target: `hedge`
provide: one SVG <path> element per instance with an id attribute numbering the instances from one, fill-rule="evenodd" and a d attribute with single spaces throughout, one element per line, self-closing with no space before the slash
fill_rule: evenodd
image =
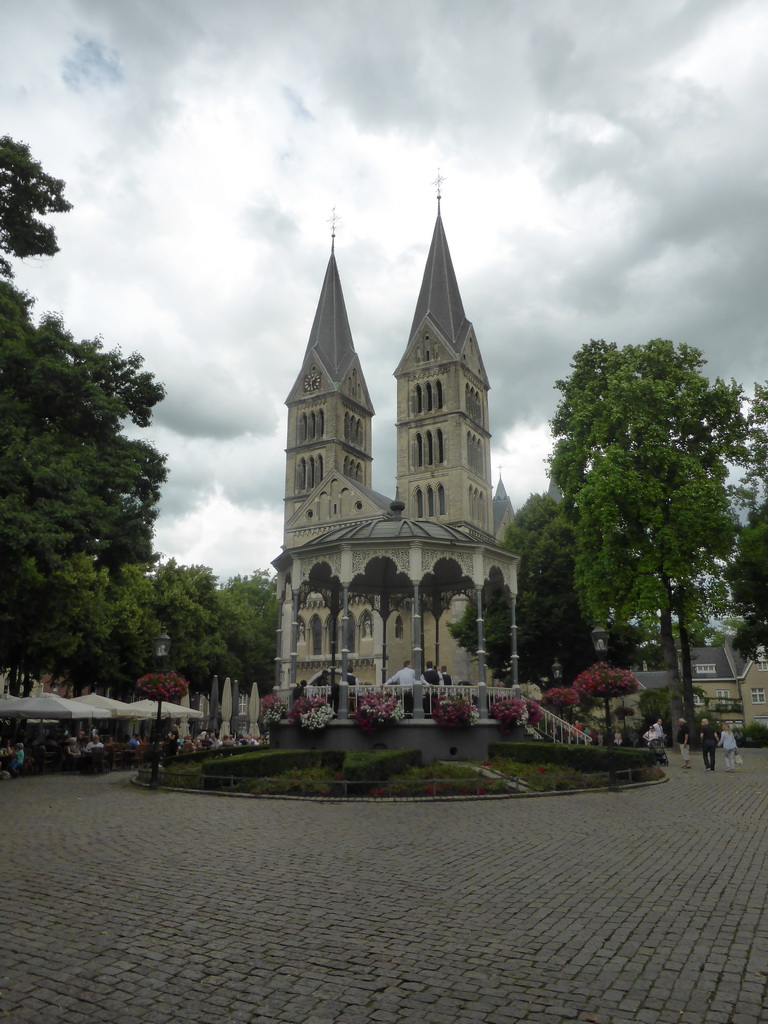
<path id="1" fill-rule="evenodd" d="M 220 759 L 205 761 L 202 767 L 202 775 L 207 779 L 235 777 L 242 778 L 274 777 L 295 768 L 328 767 L 341 771 L 344 759 L 344 751 L 282 750 L 266 750 L 260 752 L 242 753 L 238 756 L 228 758 L 224 764 Z"/>
<path id="2" fill-rule="evenodd" d="M 609 768 L 609 759 L 608 748 L 603 747 L 557 744 L 495 742 L 488 745 L 488 755 L 490 759 L 497 757 L 513 760 L 520 763 L 551 764 L 563 765 L 584 772 L 607 772 Z M 617 747 L 614 749 L 614 762 L 617 770 L 645 767 L 657 763 L 652 750 Z"/>
<path id="3" fill-rule="evenodd" d="M 416 749 L 405 749 L 401 750 L 371 751 L 353 751 L 347 752 L 343 765 L 343 772 L 347 781 L 364 782 L 383 781 L 413 765 L 419 766 L 421 762 L 421 752 Z"/>
<path id="4" fill-rule="evenodd" d="M 200 749 L 185 753 L 179 753 L 169 758 L 164 758 L 163 763 L 167 768 L 174 764 L 183 765 L 198 763 L 214 759 L 226 758 L 246 754 L 261 754 L 269 752 L 269 746 L 259 747 L 237 745 L 210 749 Z"/>

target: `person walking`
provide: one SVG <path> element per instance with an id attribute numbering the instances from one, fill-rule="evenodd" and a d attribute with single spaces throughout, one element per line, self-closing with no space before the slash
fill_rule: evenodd
<path id="1" fill-rule="evenodd" d="M 723 748 L 724 754 L 726 772 L 736 772 L 735 762 L 737 747 L 736 738 L 730 724 L 726 723 L 723 726 L 720 738 L 719 745 Z"/>
<path id="2" fill-rule="evenodd" d="M 679 726 L 677 734 L 677 741 L 680 747 L 680 753 L 683 760 L 682 768 L 691 769 L 690 754 L 690 746 L 689 742 L 690 738 L 689 728 L 686 719 L 681 717 L 679 720 Z"/>
<path id="3" fill-rule="evenodd" d="M 714 728 L 709 724 L 708 719 L 702 719 L 701 726 L 700 740 L 702 745 L 702 752 L 706 771 L 710 772 L 715 772 L 715 758 L 719 737 Z"/>

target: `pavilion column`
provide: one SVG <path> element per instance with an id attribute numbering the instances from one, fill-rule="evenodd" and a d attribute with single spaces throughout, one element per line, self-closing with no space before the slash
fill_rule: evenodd
<path id="1" fill-rule="evenodd" d="M 348 628 L 349 620 L 348 611 L 349 595 L 348 584 L 344 583 L 342 587 L 342 610 L 341 665 L 341 680 L 345 682 L 347 681 L 349 655 L 348 640 Z"/>
<path id="2" fill-rule="evenodd" d="M 477 652 L 478 662 L 478 683 L 485 684 L 485 642 L 483 612 L 482 595 L 482 587 L 476 587 L 477 627 L 477 642 L 478 648 Z"/>
<path id="3" fill-rule="evenodd" d="M 381 655 L 381 684 L 384 685 L 388 676 L 388 670 L 387 665 L 388 659 L 387 646 L 387 632 L 389 613 L 388 609 L 381 609 L 387 614 L 382 614 L 382 632 Z"/>
<path id="4" fill-rule="evenodd" d="M 517 644 L 516 602 L 516 595 L 511 595 L 510 600 L 510 629 L 511 671 L 512 685 L 517 686 L 519 682 L 518 676 L 519 660 Z"/>
<path id="5" fill-rule="evenodd" d="M 416 675 L 417 681 L 420 677 L 422 672 L 422 620 L 420 603 L 419 584 L 414 582 L 413 589 L 412 642 L 413 640 L 412 653 L 412 666 Z"/>
<path id="6" fill-rule="evenodd" d="M 292 598 L 292 607 L 290 665 L 290 684 L 292 689 L 296 686 L 297 668 L 297 649 L 298 627 L 299 592 L 294 590 Z"/>

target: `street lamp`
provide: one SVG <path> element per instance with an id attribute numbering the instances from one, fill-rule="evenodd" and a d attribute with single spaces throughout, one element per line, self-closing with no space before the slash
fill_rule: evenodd
<path id="1" fill-rule="evenodd" d="M 562 681 L 563 673 L 563 667 L 558 658 L 556 657 L 554 662 L 551 668 L 552 674 L 554 681 L 558 684 Z"/>
<path id="2" fill-rule="evenodd" d="M 609 782 L 609 789 L 617 789 L 617 781 L 615 761 L 615 750 L 610 711 L 610 698 L 605 696 L 606 743 L 608 758 Z M 608 647 L 608 632 L 599 622 L 591 632 L 592 643 L 600 661 L 604 662 Z"/>
<path id="3" fill-rule="evenodd" d="M 150 783 L 148 788 L 156 790 L 159 786 L 159 740 L 161 732 L 162 699 L 158 697 L 158 707 L 153 739 Z M 154 651 L 156 660 L 161 662 L 169 656 L 171 644 L 171 639 L 162 626 L 161 631 L 154 641 Z"/>

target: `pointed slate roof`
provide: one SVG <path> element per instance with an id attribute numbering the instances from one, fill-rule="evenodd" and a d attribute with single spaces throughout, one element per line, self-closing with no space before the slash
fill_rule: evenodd
<path id="1" fill-rule="evenodd" d="M 355 356 L 355 351 L 348 319 L 339 275 L 334 253 L 332 251 L 326 272 L 317 309 L 307 345 L 305 359 L 313 350 L 333 382 L 337 383 L 343 379 Z"/>
<path id="2" fill-rule="evenodd" d="M 430 317 L 456 353 L 460 352 L 471 324 L 466 318 L 439 210 L 409 338 L 412 339 L 425 317 Z"/>
<path id="3" fill-rule="evenodd" d="M 514 513 L 512 503 L 508 496 L 500 476 L 496 490 L 492 502 L 492 507 L 494 523 L 494 535 L 498 536 L 502 524 L 506 513 L 509 512 L 513 517 Z"/>

